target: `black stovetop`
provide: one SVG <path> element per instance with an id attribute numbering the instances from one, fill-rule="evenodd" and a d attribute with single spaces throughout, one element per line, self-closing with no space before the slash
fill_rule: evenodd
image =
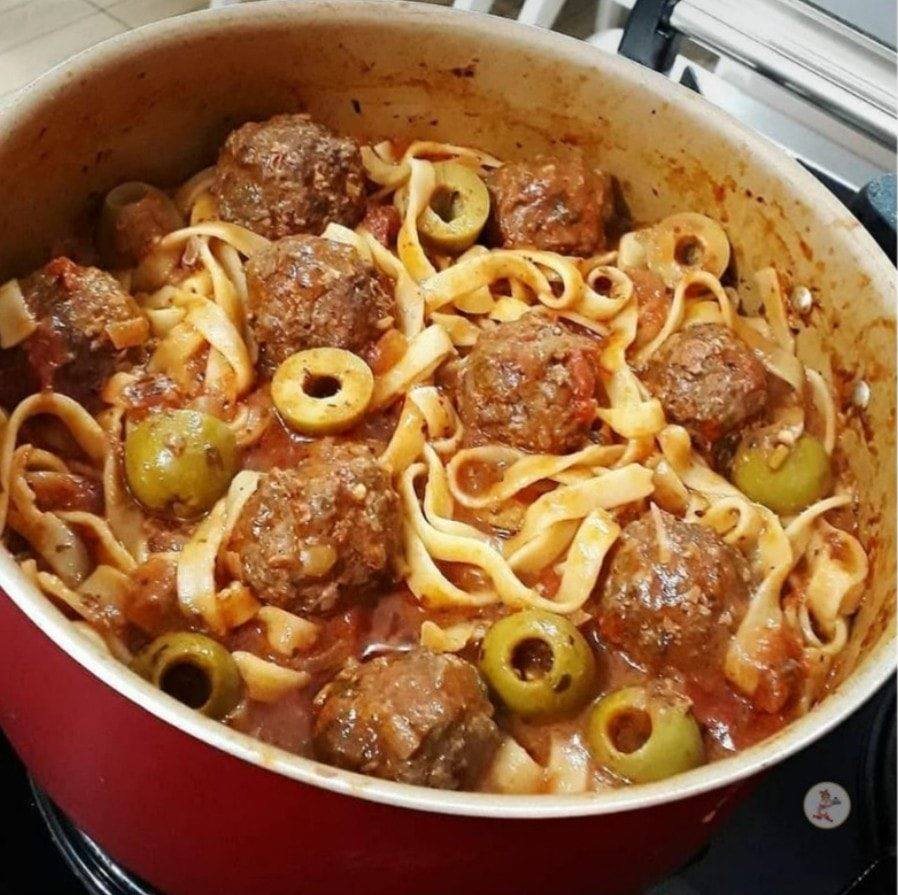
<path id="1" fill-rule="evenodd" d="M 708 848 L 673 877 L 653 888 L 647 895 L 893 895 L 896 891 L 895 846 L 895 685 L 893 681 L 830 735 L 772 771 L 736 813 Z M 78 833 L 40 793 L 33 789 L 22 767 L 6 742 L 0 738 L 0 895 L 147 895 L 148 890 L 106 859 L 90 840 Z M 841 786 L 850 798 L 851 812 L 839 828 L 814 827 L 805 815 L 804 802 L 808 790 L 828 789 L 831 800 L 837 791 L 830 784 Z"/>

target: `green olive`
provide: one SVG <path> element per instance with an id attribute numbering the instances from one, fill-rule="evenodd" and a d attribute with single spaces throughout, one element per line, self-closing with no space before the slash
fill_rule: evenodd
<path id="1" fill-rule="evenodd" d="M 831 490 L 833 477 L 830 459 L 821 441 L 809 435 L 802 435 L 790 449 L 784 446 L 770 447 L 753 443 L 748 439 L 744 439 L 737 450 L 732 469 L 732 481 L 746 496 L 781 515 L 794 515 L 824 496 Z"/>
<path id="2" fill-rule="evenodd" d="M 444 161 L 433 164 L 436 180 L 436 185 L 428 207 L 423 211 L 418 220 L 418 231 L 434 247 L 456 253 L 465 250 L 475 242 L 486 222 L 489 212 L 489 196 L 487 188 L 477 173 L 467 166 L 454 161 Z M 407 201 L 407 194 L 403 192 L 399 196 L 400 205 L 403 210 Z"/>
<path id="3" fill-rule="evenodd" d="M 132 669 L 163 691 L 207 716 L 219 720 L 228 715 L 240 701 L 242 690 L 242 679 L 236 662 L 229 652 L 219 643 L 201 634 L 190 632 L 175 632 L 161 635 L 139 653 L 132 663 Z"/>
<path id="4" fill-rule="evenodd" d="M 114 266 L 134 267 L 151 252 L 159 238 L 184 226 L 182 217 L 172 199 L 161 190 L 144 182 L 130 181 L 116 186 L 106 195 L 102 208 L 98 231 L 98 246 L 104 259 Z"/>
<path id="5" fill-rule="evenodd" d="M 547 611 L 527 610 L 506 617 L 493 624 L 484 637 L 480 669 L 494 691 L 511 711 L 525 717 L 562 715 L 576 710 L 588 700 L 595 675 L 595 660 L 590 646 L 574 625 L 566 618 Z"/>
<path id="6" fill-rule="evenodd" d="M 226 491 L 237 470 L 237 448 L 235 434 L 225 423 L 213 416 L 195 410 L 175 410 L 148 417 L 130 430 L 125 440 L 124 453 L 125 472 L 132 494 L 148 509 L 180 518 L 196 517 L 209 509 Z"/>
<path id="7" fill-rule="evenodd" d="M 650 694 L 642 687 L 635 686 L 616 691 L 599 699 L 590 712 L 586 728 L 587 743 L 595 760 L 617 776 L 634 783 L 642 783 L 660 780 L 696 767 L 704 762 L 704 747 L 700 728 L 689 710 L 660 696 Z"/>

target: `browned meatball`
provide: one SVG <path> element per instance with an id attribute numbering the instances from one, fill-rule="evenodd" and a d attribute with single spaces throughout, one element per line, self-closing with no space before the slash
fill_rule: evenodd
<path id="1" fill-rule="evenodd" d="M 27 306 L 38 321 L 38 327 L 22 347 L 39 386 L 60 391 L 90 405 L 95 403 L 100 389 L 107 377 L 134 358 L 127 349 L 147 338 L 149 331 L 147 322 L 133 299 L 110 274 L 93 267 L 83 267 L 66 258 L 57 258 L 20 283 Z"/>
<path id="2" fill-rule="evenodd" d="M 250 325 L 259 350 L 259 369 L 270 376 L 281 362 L 297 351 L 324 346 L 341 348 L 367 356 L 374 344 L 392 323 L 393 300 L 371 265 L 361 259 L 352 247 L 316 236 L 295 236 L 282 239 L 251 257 L 246 265 Z"/>
<path id="3" fill-rule="evenodd" d="M 391 780 L 444 789 L 471 788 L 499 742 L 498 728 L 492 719 L 493 709 L 479 674 L 471 664 L 451 654 L 438 654 L 419 648 L 406 653 L 395 653 L 346 669 L 315 698 L 317 713 L 313 731 L 315 754 L 320 760 L 343 768 Z"/>
<path id="4" fill-rule="evenodd" d="M 703 443 L 710 444 L 729 432 L 739 427 L 762 410 L 767 402 L 767 379 L 764 367 L 748 346 L 723 325 L 708 323 L 688 327 L 672 335 L 653 356 L 642 372 L 642 381 L 661 402 L 669 419 L 686 427 Z"/>
<path id="5" fill-rule="evenodd" d="M 331 610 L 335 605 L 367 594 L 391 581 L 401 542 L 401 522 L 398 497 L 392 487 L 388 473 L 365 444 L 327 440 L 314 444 L 308 456 L 291 469 L 274 469 L 267 474 L 240 514 L 228 547 L 236 555 L 242 579 L 262 601 L 296 611 L 315 612 Z"/>
<path id="6" fill-rule="evenodd" d="M 596 416 L 596 371 L 599 361 L 599 347 L 590 338 L 573 333 L 565 326 L 539 314 L 529 313 L 516 321 L 505 323 L 482 335 L 466 360 L 459 384 L 458 407 L 469 442 L 497 442 L 538 453 L 561 454 L 580 448 L 585 444 Z"/>
<path id="7" fill-rule="evenodd" d="M 223 219 L 237 223 L 271 239 L 299 233 L 320 234 L 327 224 L 333 222 L 352 227 L 359 222 L 366 209 L 365 176 L 358 147 L 351 139 L 338 136 L 304 115 L 283 114 L 260 123 L 250 122 L 232 132 L 225 142 L 218 159 L 213 190 L 218 200 L 219 212 Z"/>
<path id="8" fill-rule="evenodd" d="M 646 513 L 625 527 L 614 552 L 602 591 L 597 622 L 604 639 L 623 650 L 631 660 L 654 673 L 671 667 L 687 675 L 722 667 L 725 651 L 745 612 L 749 596 L 749 571 L 744 557 L 707 527 L 686 523 L 662 510 Z"/>
<path id="9" fill-rule="evenodd" d="M 565 159 L 540 157 L 532 161 L 508 163 L 494 172 L 488 179 L 491 202 L 491 214 L 488 231 L 493 242 L 507 248 L 534 248 L 556 252 L 564 255 L 587 256 L 605 248 L 605 226 L 613 210 L 612 185 L 609 178 L 599 172 L 587 168 L 582 159 L 576 155 Z"/>

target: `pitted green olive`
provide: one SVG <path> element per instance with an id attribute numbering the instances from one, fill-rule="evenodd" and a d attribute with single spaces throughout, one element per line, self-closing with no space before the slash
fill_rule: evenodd
<path id="1" fill-rule="evenodd" d="M 511 711 L 525 717 L 562 715 L 576 710 L 588 699 L 595 675 L 595 660 L 589 645 L 574 625 L 566 618 L 547 611 L 527 610 L 506 617 L 493 624 L 484 637 L 480 669 L 493 690 Z"/>
<path id="2" fill-rule="evenodd" d="M 239 702 L 242 694 L 242 680 L 237 664 L 231 655 L 221 644 L 201 634 L 190 632 L 174 632 L 160 636 L 145 648 L 133 661 L 131 668 L 160 689 L 187 705 L 214 719 L 220 720 L 229 714 Z"/>
<path id="3" fill-rule="evenodd" d="M 428 207 L 423 211 L 418 220 L 418 230 L 422 237 L 436 248 L 457 253 L 469 248 L 476 240 L 486 222 L 489 212 L 489 193 L 482 179 L 469 167 L 456 161 L 442 161 L 433 164 L 436 180 L 436 185 Z M 397 198 L 403 213 L 407 202 L 407 194 L 401 190 Z"/>
<path id="4" fill-rule="evenodd" d="M 755 444 L 746 439 L 738 447 L 732 469 L 732 481 L 745 495 L 781 515 L 793 515 L 826 496 L 832 487 L 832 471 L 830 458 L 821 442 L 812 436 L 803 434 L 791 448 L 781 445 L 771 447 Z"/>
<path id="5" fill-rule="evenodd" d="M 644 783 L 662 779 L 698 766 L 704 762 L 704 747 L 700 729 L 692 714 L 685 706 L 647 692 L 645 688 L 636 686 L 619 690 L 601 698 L 590 711 L 586 729 L 586 740 L 594 759 L 617 776 L 634 783 Z"/>
<path id="6" fill-rule="evenodd" d="M 271 384 L 272 400 L 283 418 L 296 430 L 312 436 L 341 431 L 354 425 L 364 414 L 373 392 L 374 378 L 371 370 L 362 358 L 346 350 L 330 347 L 320 347 L 295 353 L 282 362 L 275 372 Z"/>
<path id="7" fill-rule="evenodd" d="M 236 438 L 232 430 L 222 421 L 208 414 L 193 410 L 174 410 L 148 417 L 133 427 L 126 437 L 124 448 L 125 474 L 132 493 L 139 502 L 149 509 L 178 518 L 191 518 L 203 514 L 225 493 L 238 467 Z"/>

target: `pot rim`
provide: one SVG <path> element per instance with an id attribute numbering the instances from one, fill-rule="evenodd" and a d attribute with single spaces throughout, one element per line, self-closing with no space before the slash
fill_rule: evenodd
<path id="1" fill-rule="evenodd" d="M 337 793 L 398 807 L 459 816 L 530 819 L 600 815 L 646 808 L 706 793 L 754 776 L 814 742 L 859 708 L 891 675 L 896 664 L 894 625 L 839 688 L 777 734 L 738 753 L 663 781 L 577 795 L 513 795 L 443 791 L 386 781 L 334 768 L 265 744 L 195 712 L 155 688 L 100 649 L 80 631 L 24 576 L 7 551 L 0 547 L 0 587 L 19 609 L 59 647 L 91 674 L 142 709 L 209 746 L 293 780 Z M 774 170 L 778 178 L 793 181 L 808 201 L 835 219 L 854 220 L 837 199 L 783 151 L 692 92 L 632 62 L 575 39 L 494 16 L 395 0 L 270 0 L 264 4 L 236 5 L 160 21 L 108 39 L 59 65 L 12 95 L 13 101 L 0 109 L 0 138 L 39 106 L 92 68 L 167 41 L 230 27 L 333 17 L 359 25 L 389 18 L 411 24 L 417 20 L 491 38 L 498 34 L 509 41 L 581 64 L 600 63 L 697 119 L 710 120 L 751 147 L 754 165 Z M 881 294 L 894 294 L 894 268 L 862 226 L 853 226 L 842 231 L 857 255 L 865 255 L 874 285 Z"/>

